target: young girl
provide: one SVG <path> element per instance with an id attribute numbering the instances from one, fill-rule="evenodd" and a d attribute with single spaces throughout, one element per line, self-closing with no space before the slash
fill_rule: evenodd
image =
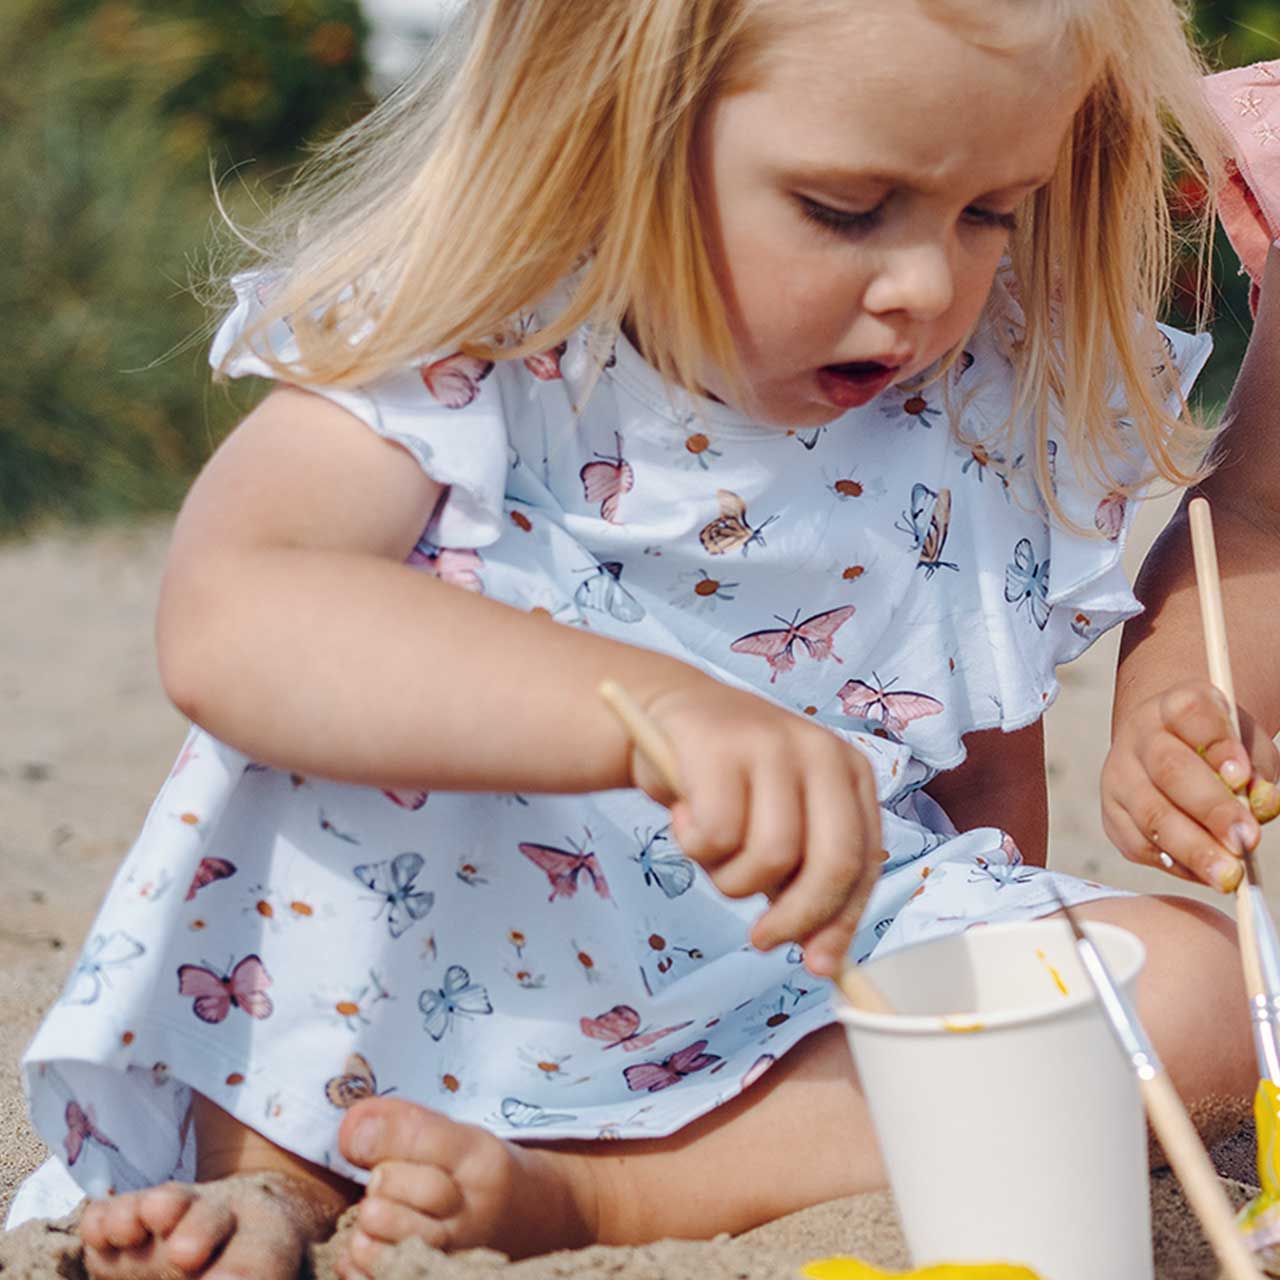
<path id="1" fill-rule="evenodd" d="M 243 276 L 211 357 L 218 370 L 283 380 L 210 461 L 177 525 L 157 628 L 163 679 L 194 728 L 24 1065 L 35 1123 L 94 1201 L 80 1225 L 95 1278 L 293 1276 L 303 1248 L 364 1194 L 343 1275 L 368 1276 L 386 1245 L 413 1235 L 447 1248 L 486 1244 L 511 1252 L 732 1231 L 884 1179 L 825 979 L 842 963 L 976 924 L 1046 915 L 1055 893 L 1136 931 L 1149 948 L 1142 1010 L 1188 1098 L 1245 1097 L 1253 1079 L 1230 928 L 1193 904 L 1139 899 L 1043 870 L 1047 816 L 1040 715 L 1058 691 L 1053 669 L 1138 608 L 1118 567 L 1135 487 L 1154 472 L 1185 480 L 1204 439 L 1176 419 L 1208 342 L 1152 329 L 1167 252 L 1164 119 L 1209 153 L 1194 61 L 1169 0 L 946 0 L 488 0 L 469 9 L 448 76 L 406 89 L 333 151 L 321 185 L 283 216 L 277 251 Z M 675 745 L 686 796 L 668 795 L 595 693 L 606 676 L 627 686 Z M 1230 841 L 1211 870 L 1224 888 L 1240 875 Z M 1211 1015 L 1219 1050 L 1207 1060 L 1198 1037 Z"/>

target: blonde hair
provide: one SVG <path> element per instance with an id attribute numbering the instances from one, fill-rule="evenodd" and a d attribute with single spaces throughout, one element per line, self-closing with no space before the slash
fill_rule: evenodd
<path id="1" fill-rule="evenodd" d="M 738 378 L 738 357 L 695 209 L 694 136 L 701 114 L 716 98 L 747 85 L 780 22 L 823 10 L 848 13 L 857 0 L 805 1 L 798 16 L 792 0 L 471 0 L 421 73 L 319 153 L 255 235 L 253 266 L 273 273 L 264 312 L 240 340 L 265 355 L 265 328 L 287 316 L 298 340 L 299 362 L 274 368 L 281 377 L 337 386 L 356 385 L 432 354 L 461 350 L 489 358 L 516 358 L 554 347 L 585 322 L 607 336 L 628 316 L 640 348 L 670 382 L 696 389 L 707 365 Z M 1055 415 L 1075 461 L 1113 485 L 1122 432 L 1110 403 L 1118 395 L 1156 473 L 1178 485 L 1195 478 L 1207 443 L 1206 432 L 1165 409 L 1170 388 L 1152 377 L 1154 329 L 1137 321 L 1162 314 L 1176 243 L 1169 182 L 1175 168 L 1212 187 L 1223 145 L 1200 94 L 1201 65 L 1186 38 L 1186 17 L 1174 0 L 1002 0 L 999 20 L 982 0 L 920 0 L 977 42 L 1056 38 L 1092 72 L 1089 90 L 1063 145 L 1055 176 L 1021 211 L 1010 254 L 1026 331 L 1018 339 L 1016 418 L 1029 418 L 1039 442 L 1037 472 L 1044 499 L 1059 514 L 1048 472 L 1048 430 Z M 1213 200 L 1198 222 L 1178 229 L 1197 246 L 1203 298 Z M 526 329 L 530 310 L 572 278 L 568 304 Z"/>

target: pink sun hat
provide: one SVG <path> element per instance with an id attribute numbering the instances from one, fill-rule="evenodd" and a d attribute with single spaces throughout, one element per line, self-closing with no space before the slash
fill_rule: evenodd
<path id="1" fill-rule="evenodd" d="M 1220 217 L 1233 246 L 1252 282 L 1251 303 L 1256 312 L 1259 288 L 1268 251 L 1280 237 L 1280 59 L 1233 69 L 1205 78 L 1206 97 L 1233 144 L 1234 158 L 1220 197 Z"/>

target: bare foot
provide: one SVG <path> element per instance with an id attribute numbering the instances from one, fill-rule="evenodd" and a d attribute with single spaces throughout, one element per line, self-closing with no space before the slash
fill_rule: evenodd
<path id="1" fill-rule="evenodd" d="M 363 1100 L 345 1116 L 339 1134 L 340 1151 L 354 1164 L 372 1170 L 372 1176 L 357 1212 L 357 1226 L 339 1270 L 345 1280 L 371 1275 L 379 1255 L 386 1247 L 415 1236 L 444 1251 L 485 1245 L 517 1257 L 593 1243 L 596 1237 L 593 1181 L 585 1166 L 571 1155 L 521 1146 L 501 1140 L 480 1127 L 461 1124 L 419 1105 L 389 1097 Z"/>
<path id="2" fill-rule="evenodd" d="M 85 1265 L 92 1280 L 254 1280 L 295 1280 L 307 1244 L 328 1234 L 333 1222 L 308 1198 L 306 1184 L 280 1173 L 262 1173 L 197 1184 L 171 1183 L 94 1202 L 85 1209 L 79 1228 L 85 1247 Z"/>

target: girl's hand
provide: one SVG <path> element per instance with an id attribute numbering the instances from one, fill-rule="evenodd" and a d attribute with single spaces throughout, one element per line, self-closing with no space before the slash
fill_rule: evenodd
<path id="1" fill-rule="evenodd" d="M 740 898 L 763 892 L 775 901 L 753 927 L 750 941 L 764 951 L 791 939 L 804 945 L 807 968 L 821 977 L 838 973 L 881 865 L 880 819 L 872 769 L 862 753 L 827 730 L 751 695 L 709 679 L 658 695 L 644 708 L 674 745 L 685 794 L 677 800 L 638 751 L 630 753 L 633 784 L 672 809 L 672 833 L 687 855 L 708 870 L 712 882 L 728 897 Z"/>
<path id="2" fill-rule="evenodd" d="M 1183 879 L 1200 880 L 1226 893 L 1235 889 L 1243 873 L 1242 854 L 1258 845 L 1260 826 L 1280 814 L 1280 757 L 1273 743 L 1244 710 L 1239 711 L 1243 745 L 1232 733 L 1226 700 L 1207 680 L 1186 681 L 1139 705 L 1127 719 L 1118 724 L 1102 774 L 1102 813 L 1105 832 L 1128 860 L 1164 867 Z M 1174 861 L 1171 868 L 1161 861 L 1162 852 Z"/>

